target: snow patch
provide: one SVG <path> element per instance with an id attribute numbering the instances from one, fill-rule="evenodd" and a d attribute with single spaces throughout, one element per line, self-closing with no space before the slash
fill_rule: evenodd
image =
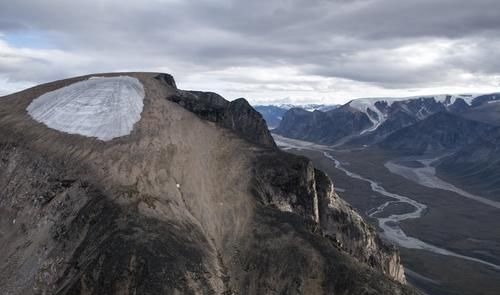
<path id="1" fill-rule="evenodd" d="M 372 123 L 372 126 L 362 131 L 360 134 L 362 134 L 376 130 L 386 119 L 386 115 L 381 112 L 374 104 L 378 101 L 386 101 L 386 99 L 377 99 L 377 100 L 369 98 L 359 98 L 361 99 L 356 99 L 350 102 L 349 106 L 358 110 L 365 113 L 368 117 Z M 374 113 L 376 113 L 377 117 L 373 117 L 368 110 L 369 109 Z"/>
<path id="2" fill-rule="evenodd" d="M 272 104 L 268 105 L 256 105 L 256 107 L 263 106 L 275 106 L 284 109 L 288 110 L 294 108 L 300 108 L 310 112 L 316 111 L 316 110 L 324 112 L 331 110 L 332 110 L 338 107 L 338 105 L 330 104 Z"/>
<path id="3" fill-rule="evenodd" d="M 106 141 L 130 134 L 135 123 L 140 120 L 143 107 L 143 102 L 145 95 L 143 85 L 138 79 L 127 76 L 118 76 L 116 77 L 93 77 L 44 94 L 33 100 L 27 108 L 29 115 L 35 120 L 53 129 L 70 134 L 77 134 L 89 137 L 96 137 L 101 140 Z"/>

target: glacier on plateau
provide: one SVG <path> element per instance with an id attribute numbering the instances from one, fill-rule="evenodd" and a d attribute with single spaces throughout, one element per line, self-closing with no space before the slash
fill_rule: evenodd
<path id="1" fill-rule="evenodd" d="M 140 121 L 145 94 L 143 85 L 138 79 L 127 76 L 117 76 L 115 77 L 93 77 L 44 94 L 33 100 L 27 108 L 29 115 L 36 121 L 44 124 L 50 128 L 63 132 L 97 138 L 104 141 L 130 134 L 135 123 Z"/>
<path id="2" fill-rule="evenodd" d="M 372 126 L 362 131 L 360 134 L 362 134 L 376 130 L 386 119 L 388 116 L 376 107 L 376 102 L 385 102 L 389 107 L 395 102 L 401 102 L 421 99 L 432 98 L 436 102 L 442 103 L 446 107 L 453 104 L 458 99 L 462 99 L 466 104 L 470 105 L 474 99 L 481 94 L 471 94 L 449 95 L 443 94 L 441 95 L 426 95 L 407 97 L 384 97 L 362 98 L 352 100 L 347 104 L 351 107 L 365 113 L 373 124 Z M 376 114 L 375 118 L 373 114 Z"/>

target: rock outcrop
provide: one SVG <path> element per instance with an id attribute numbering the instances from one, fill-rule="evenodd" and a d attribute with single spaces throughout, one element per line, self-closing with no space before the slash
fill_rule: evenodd
<path id="1" fill-rule="evenodd" d="M 401 263 L 398 250 L 392 245 L 382 240 L 371 225 L 367 224 L 355 210 L 335 193 L 333 184 L 325 173 L 316 169 L 315 172 L 315 178 L 319 207 L 319 222 L 324 235 L 334 240 L 339 243 L 340 247 L 363 263 L 365 263 L 398 281 L 403 282 L 405 281 L 404 269 Z"/>
<path id="2" fill-rule="evenodd" d="M 358 213 L 335 193 L 333 185 L 328 176 L 323 172 L 314 168 L 311 161 L 306 158 L 285 153 L 270 155 L 266 154 L 260 156 L 255 168 L 256 180 L 254 189 L 264 204 L 274 206 L 280 210 L 297 214 L 309 222 L 315 232 L 320 233 L 334 242 L 336 246 L 363 263 L 372 267 L 392 278 L 401 282 L 405 281 L 404 272 L 397 249 L 380 238 L 373 227 L 366 223 Z"/>
<path id="3" fill-rule="evenodd" d="M 251 107 L 249 103 L 244 98 L 240 98 L 230 102 L 226 100 L 218 94 L 209 92 L 189 91 L 184 91 L 178 90 L 176 94 L 168 96 L 167 99 L 177 103 L 183 107 L 196 114 L 201 118 L 207 120 L 217 123 L 223 127 L 228 128 L 236 132 L 237 134 L 251 142 L 265 147 L 276 148 L 274 141 L 261 114 Z"/>
<path id="4" fill-rule="evenodd" d="M 231 103 L 214 94 L 180 91 L 170 76 L 153 73 L 119 73 L 99 76 L 127 75 L 138 79 L 145 88 L 144 109 L 130 134 L 107 141 L 85 136 L 57 131 L 31 119 L 26 110 L 31 101 L 43 94 L 85 79 L 90 76 L 73 78 L 42 85 L 1 98 L 0 111 L 0 246 L 3 250 L 0 265 L 0 287 L 4 294 L 417 294 L 413 289 L 403 284 L 399 262 L 392 251 L 381 246 L 371 230 L 350 207 L 335 196 L 330 182 L 305 159 L 280 152 L 262 129 L 262 122 L 242 99 Z"/>

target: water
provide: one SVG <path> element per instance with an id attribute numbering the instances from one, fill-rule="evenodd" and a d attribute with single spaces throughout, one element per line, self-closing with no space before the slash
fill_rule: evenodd
<path id="1" fill-rule="evenodd" d="M 423 250 L 442 255 L 451 256 L 479 263 L 486 265 L 500 271 L 500 266 L 483 260 L 468 256 L 462 255 L 446 249 L 432 245 L 421 240 L 407 235 L 398 224 L 403 220 L 420 218 L 424 213 L 427 206 L 412 199 L 402 195 L 386 191 L 383 187 L 374 181 L 364 177 L 345 169 L 340 162 L 327 152 L 323 152 L 324 156 L 331 160 L 335 163 L 335 167 L 343 172 L 350 177 L 370 183 L 371 189 L 375 192 L 393 199 L 395 201 L 389 201 L 369 211 L 369 216 L 377 220 L 379 226 L 383 231 L 382 235 L 391 242 L 403 248 Z M 401 214 L 393 214 L 387 217 L 379 218 L 374 216 L 384 211 L 390 205 L 397 202 L 406 203 L 416 208 L 412 212 Z"/>
<path id="2" fill-rule="evenodd" d="M 495 208 L 500 209 L 500 202 L 495 201 L 479 196 L 472 194 L 453 185 L 437 177 L 436 174 L 435 168 L 431 166 L 432 163 L 440 159 L 441 157 L 430 159 L 425 159 L 417 160 L 425 167 L 417 168 L 412 168 L 397 164 L 392 161 L 386 162 L 385 167 L 392 173 L 397 174 L 426 187 L 441 189 L 450 191 L 469 199 Z"/>
<path id="3" fill-rule="evenodd" d="M 368 215 L 377 220 L 379 226 L 383 231 L 382 236 L 391 242 L 403 248 L 423 250 L 441 255 L 450 256 L 482 264 L 500 271 L 500 266 L 480 259 L 460 254 L 425 242 L 417 238 L 409 236 L 405 233 L 399 225 L 404 220 L 421 218 L 425 211 L 427 206 L 408 197 L 395 193 L 389 192 L 382 186 L 376 182 L 346 169 L 342 164 L 329 153 L 330 148 L 325 146 L 317 145 L 297 140 L 292 140 L 275 135 L 275 141 L 280 147 L 300 149 L 305 149 L 323 152 L 323 155 L 334 163 L 335 167 L 350 177 L 356 179 L 370 183 L 371 190 L 392 199 L 369 211 Z M 399 202 L 411 205 L 415 209 L 411 212 L 398 214 L 392 214 L 387 217 L 375 217 L 381 213 L 390 205 Z"/>

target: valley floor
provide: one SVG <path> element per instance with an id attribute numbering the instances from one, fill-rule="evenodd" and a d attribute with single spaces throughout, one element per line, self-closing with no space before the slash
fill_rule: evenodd
<path id="1" fill-rule="evenodd" d="M 407 270 L 407 277 L 410 282 L 429 295 L 473 294 L 498 295 L 500 287 L 500 229 L 497 225 L 500 215 L 499 209 L 472 199 L 468 199 L 456 192 L 421 185 L 400 175 L 391 173 L 385 165 L 395 157 L 380 150 L 342 150 L 329 151 L 331 158 L 325 156 L 324 147 L 302 142 L 298 148 L 292 148 L 293 144 L 286 145 L 287 151 L 309 157 L 317 167 L 328 173 L 333 180 L 338 193 L 377 227 L 381 220 L 391 215 L 402 216 L 416 210 L 411 204 L 401 203 L 396 206 L 390 206 L 375 215 L 373 210 L 395 199 L 373 190 L 374 185 L 381 187 L 390 194 L 408 197 L 424 207 L 420 218 L 409 218 L 392 225 L 396 228 L 400 228 L 406 236 L 433 247 L 416 247 L 412 244 L 400 243 L 402 260 Z M 346 170 L 363 178 L 361 179 L 346 174 Z M 389 223 L 378 228 L 391 229 Z M 340 169 L 333 159 L 338 160 L 341 165 Z M 284 137 L 276 141 L 283 144 Z"/>

